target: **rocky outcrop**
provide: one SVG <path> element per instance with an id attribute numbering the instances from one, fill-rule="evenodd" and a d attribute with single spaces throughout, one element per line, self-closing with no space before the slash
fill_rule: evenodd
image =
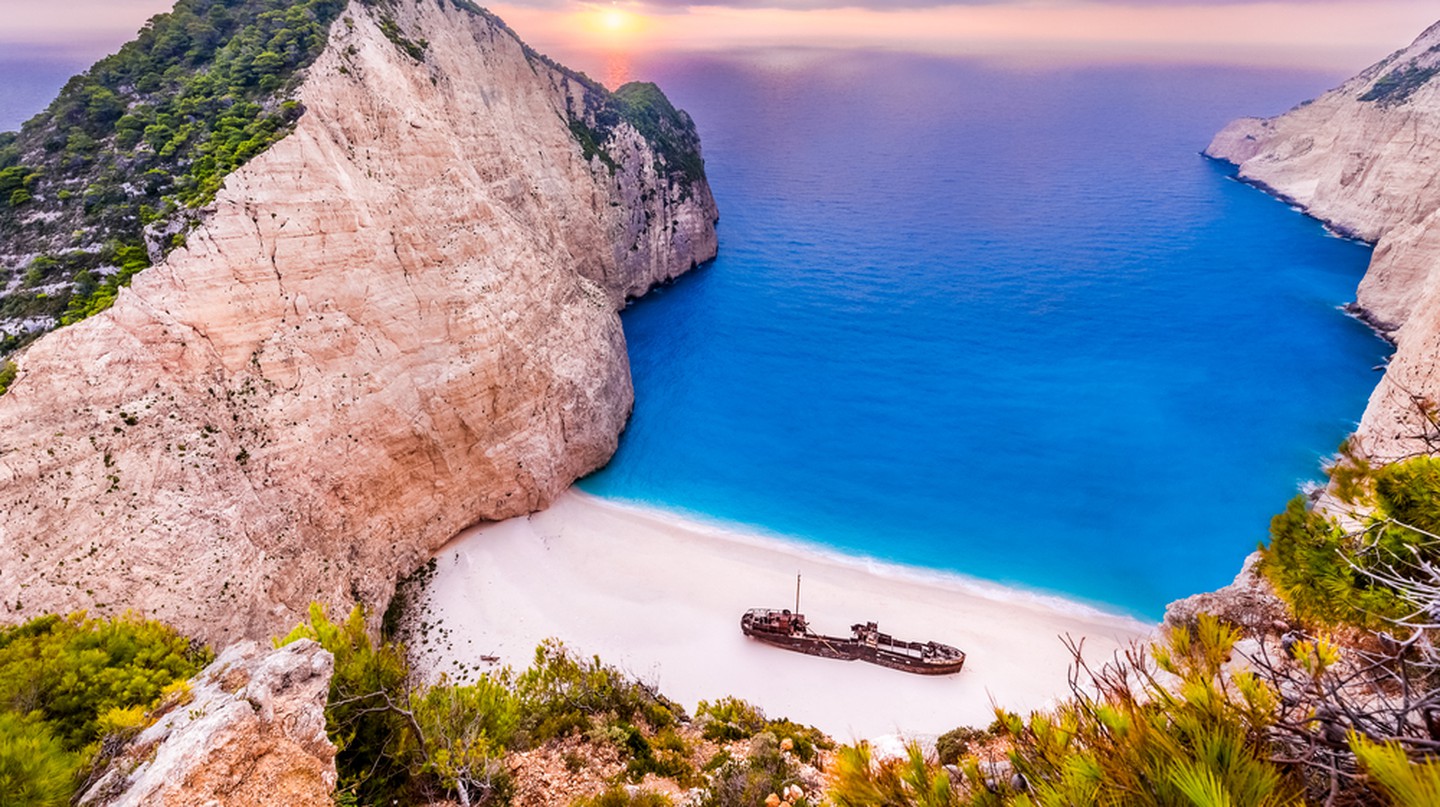
<path id="1" fill-rule="evenodd" d="M 171 704 L 170 710 L 123 748 L 78 803 L 92 807 L 185 807 L 204 804 L 216 807 L 282 804 L 294 807 L 330 807 L 336 779 L 335 748 L 327 738 L 324 710 L 333 671 L 334 658 L 313 641 L 303 640 L 268 652 L 253 641 L 235 644 L 190 682 L 190 699 Z"/>
<path id="2" fill-rule="evenodd" d="M 46 611 L 141 612 L 215 644 L 274 635 L 300 621 L 310 601 L 384 609 L 396 581 L 463 527 L 534 511 L 611 456 L 631 408 L 632 392 L 618 311 L 626 299 L 715 255 L 715 212 L 689 119 L 647 94 L 642 119 L 617 118 L 607 92 L 530 51 L 499 21 L 466 2 L 357 2 L 343 12 L 297 95 L 305 110 L 293 133 L 231 175 L 180 249 L 140 275 L 108 311 L 44 337 L 18 356 L 19 376 L 0 403 L 0 596 L 11 620 Z"/>
<path id="3" fill-rule="evenodd" d="M 1171 627 L 1194 627 L 1200 614 L 1208 614 L 1241 628 L 1249 635 L 1260 635 L 1278 631 L 1283 632 L 1293 620 L 1290 610 L 1258 568 L 1260 557 L 1258 552 L 1248 556 L 1240 572 L 1231 584 L 1216 591 L 1200 593 L 1171 603 L 1166 608 L 1164 623 Z"/>
<path id="4" fill-rule="evenodd" d="M 1373 395 L 1358 431 L 1364 452 L 1386 462 L 1412 453 L 1421 445 L 1414 437 L 1430 428 L 1418 415 L 1415 396 L 1440 399 L 1440 380 L 1435 374 L 1440 361 L 1440 27 L 1437 23 L 1412 44 L 1317 99 L 1273 119 L 1246 118 L 1233 122 L 1215 137 L 1206 154 L 1238 164 L 1240 177 L 1297 204 L 1341 233 L 1375 243 L 1374 259 L 1357 293 L 1357 312 L 1392 339 L 1398 348 L 1384 378 Z"/>

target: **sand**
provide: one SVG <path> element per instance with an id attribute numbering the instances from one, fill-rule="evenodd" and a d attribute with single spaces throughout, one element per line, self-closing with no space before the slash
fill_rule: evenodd
<path id="1" fill-rule="evenodd" d="M 1020 712 L 1041 708 L 1068 693 L 1067 671 L 1072 658 L 1059 637 L 1085 637 L 1086 658 L 1099 661 L 1153 633 L 1155 626 L 1056 597 L 1026 592 L 980 581 L 838 554 L 817 546 L 729 529 L 571 491 L 542 513 L 469 529 L 436 554 L 437 570 L 419 601 L 418 615 L 430 625 L 425 644 L 412 637 L 412 651 L 421 668 L 433 674 L 492 656 L 518 670 L 528 665 L 539 642 L 553 636 L 585 655 L 594 654 L 657 687 L 690 710 L 699 700 L 734 695 L 761 706 L 768 715 L 812 724 L 845 741 L 895 734 L 929 737 L 961 725 L 988 726 L 995 705 Z M 768 647 L 741 635 L 739 617 L 751 607 L 793 607 L 797 572 L 803 575 L 801 608 L 818 632 L 845 636 L 853 622 L 873 620 L 898 638 L 942 641 L 968 653 L 964 671 L 948 677 L 923 677 L 856 662 L 825 660 Z"/>

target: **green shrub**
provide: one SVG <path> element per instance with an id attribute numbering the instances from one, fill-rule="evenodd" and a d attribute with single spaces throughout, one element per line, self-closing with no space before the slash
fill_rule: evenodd
<path id="1" fill-rule="evenodd" d="M 1012 743 L 1011 763 L 1027 784 L 1027 793 L 1011 793 L 1007 782 L 998 783 L 1001 793 L 986 804 L 1091 804 L 1102 798 L 1110 804 L 1188 807 L 1199 804 L 1230 804 L 1260 807 L 1298 804 L 1303 790 L 1296 773 L 1272 761 L 1273 748 L 1267 743 L 1280 700 L 1277 690 L 1251 673 L 1221 674 L 1239 633 L 1204 614 L 1193 629 L 1173 628 L 1167 640 L 1151 648 L 1156 666 L 1177 680 L 1163 685 L 1147 667 L 1125 666 L 1125 672 L 1092 677 L 1093 693 L 1078 688 L 1074 698 L 1050 713 L 1036 713 L 1027 720 L 1001 713 L 1001 725 Z M 972 760 L 963 767 L 973 789 L 984 790 L 987 775 Z"/>
<path id="2" fill-rule="evenodd" d="M 936 757 L 941 765 L 953 765 L 970 753 L 972 744 L 984 743 L 993 737 L 988 730 L 969 727 L 958 727 L 940 736 L 936 741 Z"/>
<path id="3" fill-rule="evenodd" d="M 1351 747 L 1367 777 L 1391 804 L 1401 807 L 1431 807 L 1440 803 L 1440 762 L 1432 758 L 1416 763 L 1412 761 L 1403 746 L 1398 743 L 1378 744 L 1353 733 L 1350 737 Z"/>
<path id="4" fill-rule="evenodd" d="M 483 677 L 470 685 L 456 686 L 444 679 L 430 688 L 414 684 L 403 646 L 387 640 L 375 645 L 368 636 L 364 611 L 358 605 L 342 623 L 331 622 L 320 605 L 312 605 L 309 619 L 277 643 L 282 645 L 305 637 L 317 641 L 336 658 L 326 713 L 328 734 L 339 750 L 336 758 L 340 791 L 364 804 L 412 803 L 462 791 L 471 804 L 504 803 L 511 789 L 508 775 L 500 762 L 518 723 L 518 704 L 505 677 Z"/>
<path id="5" fill-rule="evenodd" d="M 192 676 L 211 659 L 208 651 L 159 623 L 129 617 L 101 620 L 79 614 L 68 617 L 43 616 L 13 628 L 0 629 L 0 707 L 13 713 L 39 715 L 68 749 L 79 750 L 102 737 L 100 718 L 115 709 L 152 707 L 168 685 Z"/>
<path id="6" fill-rule="evenodd" d="M 642 789 L 633 792 L 621 785 L 614 785 L 599 794 L 589 797 L 583 797 L 571 803 L 571 807 L 673 807 L 673 801 L 666 795 Z"/>
<path id="7" fill-rule="evenodd" d="M 730 742 L 749 738 L 765 729 L 768 721 L 762 711 L 742 699 L 731 697 L 723 697 L 712 704 L 702 700 L 697 706 L 695 716 L 705 738 L 719 742 Z"/>
<path id="8" fill-rule="evenodd" d="M 18 373 L 18 368 L 14 361 L 10 360 L 0 361 L 0 395 L 5 394 L 13 383 Z"/>
<path id="9" fill-rule="evenodd" d="M 66 749 L 63 743 L 51 733 L 47 724 L 38 718 L 22 716 L 12 712 L 0 712 L 0 807 L 62 807 L 69 804 L 76 785 L 76 774 L 84 755 Z"/>
<path id="10" fill-rule="evenodd" d="M 909 744 L 905 759 L 875 760 L 869 745 L 863 744 L 841 748 L 836 756 L 835 775 L 828 797 L 829 803 L 839 807 L 956 807 L 963 803 L 958 789 L 954 788 L 948 774 L 928 762 L 917 744 Z"/>
<path id="11" fill-rule="evenodd" d="M 770 794 L 780 794 L 787 786 L 800 785 L 798 765 L 794 756 L 783 751 L 779 739 L 767 732 L 761 732 L 752 738 L 750 755 L 743 759 L 731 759 L 718 766 L 710 775 L 710 780 L 698 802 L 698 807 L 737 807 L 741 805 L 763 805 Z"/>
<path id="12" fill-rule="evenodd" d="M 1363 527 L 1347 534 L 1334 521 L 1308 507 L 1302 496 L 1291 501 L 1285 511 L 1271 521 L 1271 544 L 1262 550 L 1262 570 L 1303 621 L 1321 624 L 1349 624 L 1377 630 L 1414 611 L 1417 604 L 1410 602 L 1384 581 L 1427 579 L 1426 565 L 1440 561 L 1440 459 L 1422 456 L 1375 469 L 1348 449 L 1349 441 L 1340 449 L 1345 459 L 1331 468 L 1343 498 L 1371 513 Z"/>
<path id="13" fill-rule="evenodd" d="M 712 703 L 701 701 L 697 706 L 696 717 L 705 738 L 719 742 L 730 742 L 749 738 L 762 731 L 768 731 L 780 741 L 789 740 L 794 751 L 801 760 L 808 763 L 814 760 L 818 748 L 831 749 L 835 746 L 828 737 L 817 729 L 785 719 L 769 720 L 759 708 L 741 699 L 727 696 Z"/>
<path id="14" fill-rule="evenodd" d="M 211 659 L 209 652 L 160 624 L 127 616 L 103 621 L 78 614 L 69 617 L 43 616 L 16 627 L 0 629 L 0 805 L 67 805 L 79 780 L 79 772 L 92 762 L 105 738 L 131 736 L 150 721 L 147 712 L 168 693 L 174 691 Z"/>
<path id="15" fill-rule="evenodd" d="M 312 604 L 308 622 L 298 626 L 277 644 L 284 645 L 305 637 L 314 640 L 336 657 L 326 713 L 328 734 L 337 747 L 336 764 L 342 790 L 355 793 L 362 803 L 389 802 L 411 794 L 411 771 L 420 767 L 410 726 L 403 713 L 385 708 L 388 702 L 402 708 L 408 706 L 409 668 L 402 648 L 385 642 L 376 648 L 367 633 L 363 609 L 357 606 L 343 622 L 331 622 L 322 607 Z"/>
<path id="16" fill-rule="evenodd" d="M 1440 535 L 1440 459 L 1432 457 L 1420 457 L 1386 466 L 1374 472 L 1376 498 L 1381 516 L 1394 520 L 1403 529 L 1408 529 L 1414 534 L 1408 537 L 1408 543 L 1420 546 L 1426 559 L 1440 557 L 1440 550 L 1435 549 L 1436 540 L 1423 534 Z"/>
<path id="17" fill-rule="evenodd" d="M 699 783 L 699 776 L 690 758 L 690 748 L 672 727 L 665 728 L 648 739 L 638 727 L 627 725 L 618 726 L 620 736 L 617 738 L 622 752 L 628 759 L 624 773 L 625 778 L 633 782 L 640 782 L 648 773 L 673 780 L 681 787 L 690 787 Z"/>
<path id="18" fill-rule="evenodd" d="M 453 685 L 443 678 L 439 683 L 412 695 L 411 701 L 422 742 L 420 773 L 434 776 L 448 793 L 464 788 L 468 795 L 501 804 L 507 801 L 511 787 L 508 773 L 501 761 L 519 723 L 517 702 L 503 680 L 482 677 L 470 685 Z"/>
<path id="19" fill-rule="evenodd" d="M 1393 106 L 1404 102 L 1417 90 L 1432 80 L 1440 71 L 1440 67 L 1420 67 L 1410 63 L 1386 74 L 1376 81 L 1368 91 L 1359 97 L 1360 101 L 1378 103 L 1383 106 Z"/>
<path id="20" fill-rule="evenodd" d="M 1330 519 L 1310 509 L 1304 497 L 1296 497 L 1287 506 L 1286 510 L 1271 520 L 1271 544 L 1262 550 L 1260 569 L 1303 621 L 1321 624 L 1352 624 L 1375 627 L 1383 626 L 1389 618 L 1403 615 L 1411 607 L 1392 590 L 1379 584 L 1358 569 L 1396 559 L 1403 542 L 1402 533 L 1393 530 L 1381 532 L 1380 540 L 1369 545 L 1364 559 L 1357 554 L 1358 543 Z"/>
<path id="21" fill-rule="evenodd" d="M 516 691 L 521 703 L 523 717 L 521 725 L 530 742 L 537 743 L 574 733 L 584 733 L 608 720 L 620 723 L 643 723 L 653 729 L 662 729 L 685 717 L 683 709 L 596 658 L 579 660 L 557 641 L 549 640 L 538 647 L 531 667 L 518 677 Z"/>

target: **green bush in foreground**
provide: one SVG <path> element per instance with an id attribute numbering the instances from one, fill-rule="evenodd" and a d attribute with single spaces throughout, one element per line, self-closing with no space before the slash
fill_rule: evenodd
<path id="1" fill-rule="evenodd" d="M 1440 762 L 1432 759 L 1417 764 L 1411 760 L 1404 749 L 1398 743 L 1376 744 L 1352 733 L 1350 739 L 1351 746 L 1367 776 L 1392 803 L 1401 807 L 1431 807 L 1440 803 Z"/>
<path id="2" fill-rule="evenodd" d="M 941 735 L 936 741 L 936 757 L 941 764 L 954 764 L 971 752 L 971 745 L 985 742 L 993 737 L 992 731 L 988 729 L 980 729 L 966 726 L 954 729 Z"/>
<path id="3" fill-rule="evenodd" d="M 504 680 L 482 679 L 470 686 L 456 686 L 444 680 L 428 688 L 414 682 L 402 646 L 391 641 L 372 642 L 367 632 L 364 611 L 358 605 L 342 622 L 332 622 L 320 606 L 311 606 L 310 618 L 278 643 L 282 645 L 305 637 L 316 641 L 335 656 L 335 669 L 326 711 L 328 734 L 338 748 L 336 760 L 341 794 L 362 804 L 388 804 L 435 800 L 443 796 L 458 796 L 463 805 L 502 802 L 509 791 L 508 775 L 498 764 L 516 724 L 515 702 Z"/>
<path id="4" fill-rule="evenodd" d="M 785 751 L 781 741 L 769 732 L 761 732 L 752 738 L 749 756 L 744 759 L 727 759 L 713 768 L 709 783 L 698 802 L 698 807 L 737 807 L 741 805 L 764 805 L 769 795 L 782 793 L 786 788 L 801 785 L 796 756 Z M 795 807 L 808 807 L 816 802 L 804 798 L 791 804 Z"/>
<path id="5" fill-rule="evenodd" d="M 829 795 L 829 802 L 838 807 L 898 807 L 905 805 L 920 807 L 956 807 L 963 803 L 958 790 L 953 786 L 948 774 L 926 760 L 918 745 L 911 744 L 904 759 L 881 761 L 875 759 L 868 744 L 844 747 L 836 755 L 834 784 Z"/>
<path id="6" fill-rule="evenodd" d="M 1166 641 L 1152 647 L 1153 664 L 1136 655 L 1089 674 L 1087 682 L 1075 688 L 1072 698 L 1052 711 L 1035 713 L 1027 718 L 1001 712 L 997 730 L 1011 741 L 1010 768 L 997 771 L 972 757 L 961 761 L 962 781 L 953 783 L 937 762 L 926 760 L 914 746 L 905 759 L 878 762 L 864 746 L 841 749 L 836 758 L 830 802 L 838 807 L 1032 807 L 1036 805 L 1107 805 L 1111 807 L 1286 806 L 1302 803 L 1302 782 L 1297 771 L 1271 760 L 1277 750 L 1269 740 L 1280 702 L 1276 689 L 1250 672 L 1228 674 L 1223 671 L 1239 632 L 1203 615 L 1194 629 L 1174 628 Z"/>
<path id="7" fill-rule="evenodd" d="M 94 760 L 105 736 L 130 733 L 145 721 L 145 712 L 156 705 L 166 690 L 195 675 L 210 659 L 210 653 L 164 625 L 127 616 L 110 619 L 87 619 L 83 613 L 66 617 L 47 615 L 15 627 L 0 629 L 0 806 L 66 804 L 79 782 L 79 772 Z"/>
<path id="8" fill-rule="evenodd" d="M 58 807 L 69 804 L 76 782 L 76 773 L 82 761 L 82 755 L 67 750 L 42 720 L 9 712 L 0 712 L 0 807 Z"/>
<path id="9" fill-rule="evenodd" d="M 686 716 L 678 706 L 595 658 L 580 659 L 555 640 L 540 644 L 531 667 L 516 677 L 506 670 L 460 685 L 443 678 L 428 686 L 414 678 L 401 645 L 388 639 L 373 643 L 367 631 L 365 614 L 358 606 L 342 622 L 331 621 L 321 607 L 312 605 L 309 619 L 277 643 L 282 644 L 310 637 L 335 655 L 335 671 L 326 711 L 329 736 L 339 749 L 336 760 L 342 802 L 361 804 L 417 803 L 455 797 L 461 804 L 505 803 L 513 787 L 501 759 L 508 753 L 572 734 L 615 746 L 626 764 L 622 777 L 636 781 L 651 773 L 673 778 L 689 786 L 701 781 L 689 759 L 690 749 L 673 728 Z"/>
<path id="10" fill-rule="evenodd" d="M 0 630 L 0 708 L 19 715 L 35 714 L 45 721 L 68 748 L 79 749 L 101 738 L 101 719 L 113 710 L 150 707 L 158 701 L 163 690 L 172 683 L 190 678 L 211 660 L 209 652 L 160 623 L 132 618 L 90 619 L 79 613 L 68 617 L 43 616 L 13 628 Z"/>
<path id="11" fill-rule="evenodd" d="M 1262 551 L 1261 570 L 1303 621 L 1327 625 L 1344 623 L 1372 627 L 1381 626 L 1386 618 L 1403 614 L 1408 606 L 1389 589 L 1376 585 L 1354 565 L 1355 543 L 1334 521 L 1310 509 L 1304 496 L 1298 496 L 1289 502 L 1285 511 L 1271 519 L 1271 545 Z"/>
<path id="12" fill-rule="evenodd" d="M 1342 497 L 1368 513 L 1360 528 L 1347 532 L 1333 520 L 1309 507 L 1304 497 L 1296 497 L 1271 521 L 1271 544 L 1262 550 L 1261 569 L 1304 622 L 1325 625 L 1345 624 L 1379 630 L 1418 610 L 1424 603 L 1413 603 L 1391 586 L 1395 580 L 1428 580 L 1427 564 L 1440 563 L 1440 458 L 1420 457 L 1375 469 L 1349 457 L 1332 470 Z"/>
<path id="13" fill-rule="evenodd" d="M 583 734 L 607 722 L 634 725 L 643 723 L 648 729 L 657 730 L 672 726 L 686 716 L 681 707 L 602 662 L 598 658 L 578 659 L 559 642 L 550 639 L 538 647 L 531 667 L 516 679 L 516 689 L 524 717 L 521 727 L 529 743 L 538 743 L 570 734 Z"/>

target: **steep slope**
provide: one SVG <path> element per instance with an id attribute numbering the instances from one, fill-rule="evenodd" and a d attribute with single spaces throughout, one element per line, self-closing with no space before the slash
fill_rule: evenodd
<path id="1" fill-rule="evenodd" d="M 384 607 L 396 580 L 467 524 L 541 509 L 574 479 L 609 460 L 633 401 L 618 311 L 626 298 L 714 256 L 716 210 L 703 176 L 693 125 L 652 87 L 630 87 L 615 96 L 529 51 L 502 23 L 463 0 L 355 0 L 344 9 L 295 95 L 304 110 L 290 134 L 230 175 L 180 247 L 136 278 L 107 311 L 44 336 L 18 356 L 19 375 L 0 403 L 0 595 L 11 620 L 46 610 L 141 611 L 212 642 L 271 635 L 295 623 L 311 600 Z"/>
<path id="2" fill-rule="evenodd" d="M 1205 153 L 1239 165 L 1239 176 L 1299 205 L 1340 232 L 1376 243 L 1373 261 L 1357 293 L 1358 312 L 1395 342 L 1398 349 L 1384 378 L 1373 395 L 1358 431 L 1364 451 L 1383 462 L 1405 456 L 1421 446 L 1414 436 L 1427 430 L 1412 398 L 1418 396 L 1440 400 L 1440 380 L 1435 374 L 1440 354 L 1440 27 L 1437 23 L 1413 43 L 1317 99 L 1272 119 L 1245 118 L 1235 121 L 1218 134 Z"/>
<path id="3" fill-rule="evenodd" d="M 211 199 L 229 172 L 289 133 L 303 109 L 293 96 L 305 70 L 324 49 L 329 28 L 345 6 L 345 0 L 179 0 L 173 10 L 150 20 L 134 40 L 68 82 L 56 99 L 15 133 L 0 134 L 0 355 L 9 353 L 54 327 L 81 319 L 113 303 L 116 289 L 182 241 L 196 209 Z"/>

